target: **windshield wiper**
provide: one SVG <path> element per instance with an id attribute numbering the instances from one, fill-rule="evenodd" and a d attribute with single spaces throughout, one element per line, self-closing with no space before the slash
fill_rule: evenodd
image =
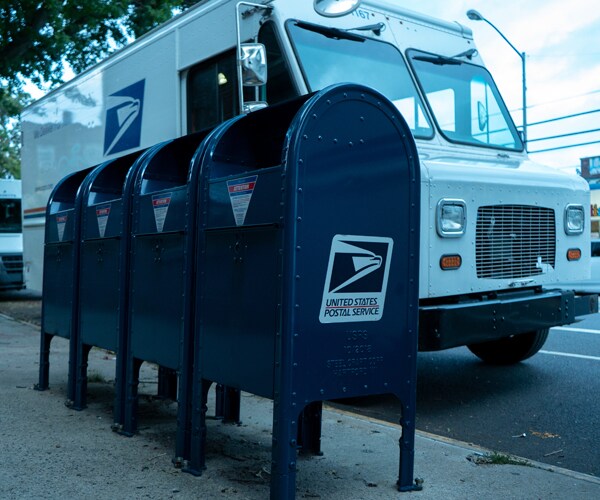
<path id="1" fill-rule="evenodd" d="M 365 38 L 361 36 L 353 34 L 341 29 L 316 25 L 300 21 L 296 21 L 295 25 L 303 29 L 321 34 L 329 38 L 337 40 L 343 39 L 348 40 L 360 42 L 364 42 Z"/>
<path id="2" fill-rule="evenodd" d="M 472 60 L 472 58 L 478 54 L 478 50 L 474 48 L 472 48 L 467 50 L 453 56 L 451 56 L 452 59 L 456 59 L 464 57 L 470 60 Z"/>
<path id="3" fill-rule="evenodd" d="M 383 22 L 379 22 L 379 23 L 353 28 L 347 29 L 349 30 L 344 30 L 345 32 L 354 31 L 352 30 L 359 31 L 372 31 L 375 35 L 380 36 L 381 32 L 385 30 L 386 26 Z"/>
<path id="4" fill-rule="evenodd" d="M 414 56 L 413 59 L 415 60 L 427 62 L 438 65 L 460 65 L 465 61 L 461 61 L 458 59 L 464 57 L 470 60 L 477 54 L 477 49 L 470 49 L 450 57 L 446 56 L 436 55 L 422 55 Z"/>
<path id="5" fill-rule="evenodd" d="M 443 65 L 460 65 L 464 63 L 459 60 L 449 57 L 439 56 L 413 56 L 412 59 L 414 60 L 432 63 L 433 64 L 442 66 Z"/>

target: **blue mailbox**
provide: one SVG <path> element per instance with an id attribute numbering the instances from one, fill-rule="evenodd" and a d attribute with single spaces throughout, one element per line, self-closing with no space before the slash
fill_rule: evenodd
<path id="1" fill-rule="evenodd" d="M 126 327 L 129 243 L 132 180 L 144 157 L 142 150 L 106 162 L 97 167 L 89 174 L 81 194 L 81 210 L 78 294 L 78 315 L 77 370 L 74 408 L 83 409 L 86 405 L 88 353 L 93 346 L 117 352 L 115 386 L 114 423 L 118 427 L 123 421 L 124 357 L 127 334 Z"/>
<path id="2" fill-rule="evenodd" d="M 42 306 L 39 381 L 35 387 L 39 390 L 47 390 L 49 383 L 49 358 L 51 341 L 55 335 L 69 340 L 69 362 L 67 392 L 67 401 L 70 405 L 74 400 L 77 345 L 77 323 L 76 318 L 78 296 L 75 292 L 78 280 L 79 244 L 81 199 L 79 195 L 81 188 L 92 168 L 88 168 L 69 175 L 56 184 L 49 198 L 46 209 Z"/>
<path id="3" fill-rule="evenodd" d="M 210 136 L 200 162 L 196 296 L 196 317 L 191 470 L 199 474 L 204 466 L 205 414 L 203 408 L 208 380 L 274 399 L 274 411 L 271 486 L 272 499 L 295 497 L 295 474 L 299 424 L 305 408 L 313 408 L 325 400 L 393 392 L 402 402 L 399 479 L 400 490 L 418 489 L 413 480 L 418 302 L 420 175 L 418 158 L 411 132 L 395 106 L 382 95 L 366 87 L 350 84 L 336 86 L 286 104 L 264 109 L 224 124 Z"/>
<path id="4" fill-rule="evenodd" d="M 182 137 L 155 147 L 137 171 L 132 192 L 128 312 L 128 334 L 126 356 L 126 374 L 123 433 L 130 435 L 137 430 L 137 416 L 139 370 L 143 362 L 152 362 L 176 375 L 171 387 L 175 389 L 178 403 L 178 429 L 174 463 L 179 464 L 189 456 L 189 381 L 191 377 L 193 309 L 192 305 L 194 229 L 196 189 L 189 189 L 194 155 L 208 131 Z"/>

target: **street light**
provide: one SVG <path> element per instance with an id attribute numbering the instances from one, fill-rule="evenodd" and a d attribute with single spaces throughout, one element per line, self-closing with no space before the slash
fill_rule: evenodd
<path id="1" fill-rule="evenodd" d="M 477 11 L 471 8 L 466 14 L 469 19 L 475 21 L 483 21 L 490 25 L 508 44 L 519 56 L 521 58 L 522 66 L 522 95 L 523 113 L 522 117 L 523 123 L 522 127 L 523 129 L 523 141 L 525 146 L 525 150 L 527 150 L 527 116 L 526 112 L 527 108 L 526 99 L 526 56 L 525 52 L 520 52 L 505 36 L 499 29 L 481 14 Z"/>

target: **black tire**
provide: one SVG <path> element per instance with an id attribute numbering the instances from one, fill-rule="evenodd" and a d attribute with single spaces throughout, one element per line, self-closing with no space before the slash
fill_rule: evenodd
<path id="1" fill-rule="evenodd" d="M 549 329 L 540 329 L 540 330 L 512 336 L 488 342 L 473 344 L 467 346 L 471 352 L 487 363 L 497 365 L 511 365 L 527 359 L 536 354 L 543 346 L 549 334 Z"/>

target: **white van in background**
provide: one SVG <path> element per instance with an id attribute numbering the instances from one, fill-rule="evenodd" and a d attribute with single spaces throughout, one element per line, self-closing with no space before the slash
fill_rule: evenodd
<path id="1" fill-rule="evenodd" d="M 23 264 L 22 212 L 21 205 L 21 181 L 12 179 L 0 179 L 0 291 L 24 289 Z"/>

